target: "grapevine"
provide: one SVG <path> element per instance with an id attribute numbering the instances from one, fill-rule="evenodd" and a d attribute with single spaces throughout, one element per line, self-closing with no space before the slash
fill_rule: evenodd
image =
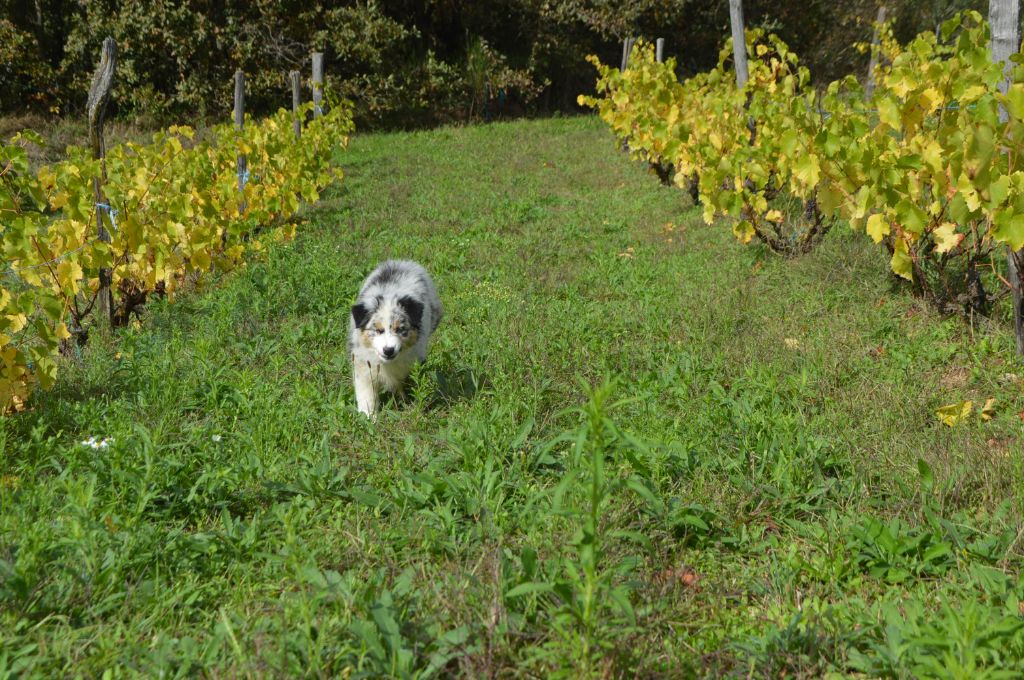
<path id="1" fill-rule="evenodd" d="M 241 132 L 230 125 L 217 126 L 198 139 L 195 129 L 179 125 L 156 134 L 150 144 L 123 143 L 106 151 L 103 205 L 95 205 L 92 182 L 101 175 L 101 164 L 83 148 L 69 147 L 66 160 L 30 173 L 27 146 L 43 143 L 38 135 L 25 131 L 0 146 L 0 253 L 3 269 L 0 273 L 0 409 L 19 408 L 35 384 L 49 388 L 56 378 L 60 348 L 86 332 L 97 297 L 100 268 L 111 268 L 115 323 L 125 323 L 136 306 L 154 291 L 172 297 L 186 277 L 196 278 L 213 268 L 227 270 L 240 265 L 247 250 L 259 249 L 258 230 L 281 223 L 297 211 L 301 201 L 316 201 L 324 188 L 343 174 L 333 163 L 334 152 L 345 145 L 353 128 L 351 108 L 342 102 L 304 125 L 300 140 L 295 140 L 292 113 L 283 109 L 260 122 L 248 120 Z M 112 236 L 109 245 L 95 238 L 97 212 Z M 236 155 L 246 154 L 248 174 L 238 177 Z M 303 119 L 310 114 L 312 103 L 299 112 Z M 294 230 L 286 228 L 283 235 L 290 238 Z"/>
<path id="2" fill-rule="evenodd" d="M 599 70 L 596 97 L 580 97 L 580 103 L 593 106 L 635 155 L 663 167 L 672 167 L 679 186 L 695 186 L 708 224 L 724 215 L 742 243 L 757 239 L 783 254 L 807 252 L 840 218 L 885 246 L 891 269 L 941 310 L 986 313 L 992 298 L 984 282 L 999 280 L 992 253 L 1005 244 L 1018 251 L 1024 244 L 1024 169 L 1020 168 L 1024 125 L 1024 69 L 1018 56 L 1006 94 L 999 92 L 1004 70 L 990 60 L 988 26 L 977 12 L 967 11 L 944 23 L 938 36 L 927 31 L 902 47 L 883 29 L 881 50 L 885 58 L 875 72 L 877 85 L 869 102 L 853 76 L 830 83 L 820 95 L 810 84 L 809 73 L 780 39 L 754 30 L 746 33 L 751 74 L 743 90 L 737 88 L 728 67 L 730 50 L 722 49 L 717 68 L 679 83 L 673 60 L 658 64 L 649 45 L 638 44 L 624 73 L 591 60 Z M 1000 121 L 1000 106 L 1009 114 Z"/>

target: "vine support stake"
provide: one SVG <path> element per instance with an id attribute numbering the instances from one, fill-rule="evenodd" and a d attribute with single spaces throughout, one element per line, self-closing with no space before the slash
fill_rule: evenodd
<path id="1" fill-rule="evenodd" d="M 314 108 L 314 117 L 320 117 L 322 113 L 323 78 L 324 72 L 324 52 L 314 52 L 312 55 L 312 89 Z"/>
<path id="2" fill-rule="evenodd" d="M 292 95 L 293 124 L 296 140 L 301 139 L 301 123 L 298 112 L 300 105 L 300 75 L 298 70 L 293 70 L 289 72 L 289 78 L 291 87 Z"/>
<path id="3" fill-rule="evenodd" d="M 234 77 L 234 120 L 236 129 L 240 134 L 244 128 L 245 77 L 242 70 L 236 70 Z M 238 184 L 238 190 L 242 196 L 239 206 L 239 214 L 244 214 L 246 207 L 246 203 L 244 199 L 244 189 L 248 179 L 247 159 L 244 153 L 239 152 L 236 159 Z M 225 243 L 227 236 L 226 231 L 224 237 Z"/>
<path id="4" fill-rule="evenodd" d="M 732 39 L 733 43 L 737 87 L 742 90 L 748 79 L 748 70 L 744 28 L 742 0 L 729 0 Z"/>
<path id="5" fill-rule="evenodd" d="M 629 58 L 632 50 L 636 42 L 636 37 L 626 37 L 623 41 L 623 51 L 620 71 L 626 71 L 629 65 Z"/>
<path id="6" fill-rule="evenodd" d="M 111 243 L 111 236 L 104 222 L 104 212 L 109 211 L 103 189 L 103 184 L 106 180 L 105 149 L 103 130 L 107 106 L 111 95 L 116 64 L 116 43 L 110 36 L 103 40 L 100 62 L 93 76 L 87 102 L 90 146 L 93 158 L 100 160 L 100 173 L 93 180 L 97 234 L 99 241 L 107 244 Z M 113 322 L 112 273 L 110 267 L 102 267 L 99 271 L 99 284 L 97 306 L 101 326 L 110 327 Z"/>
<path id="7" fill-rule="evenodd" d="M 1006 76 L 999 86 L 1003 94 L 1007 91 L 1012 64 L 1009 60 L 1010 56 L 1018 51 L 1020 44 L 1018 32 L 1019 10 L 1019 0 L 989 0 L 989 21 L 991 28 L 991 51 L 993 63 L 1003 63 Z M 1024 357 L 1024 293 L 1024 250 L 1014 251 L 1008 248 L 1007 252 L 1008 264 L 1008 276 L 1012 289 L 1014 326 L 1018 354 Z M 1000 105 L 999 116 L 1001 122 L 1006 122 L 1008 115 L 1004 108 Z"/>
<path id="8" fill-rule="evenodd" d="M 664 38 L 656 38 L 656 61 L 661 64 L 663 61 L 664 41 L 665 42 Z"/>
<path id="9" fill-rule="evenodd" d="M 636 41 L 636 38 L 632 37 L 625 37 L 623 45 L 623 52 L 622 65 L 620 71 L 624 73 L 628 69 L 629 63 L 629 58 Z M 624 140 L 622 143 L 622 151 L 628 151 L 629 149 L 628 142 Z"/>
<path id="10" fill-rule="evenodd" d="M 882 25 L 885 23 L 887 8 L 882 4 L 878 9 L 871 42 L 869 63 L 865 88 L 865 98 L 870 101 L 875 87 L 875 71 L 878 65 L 880 56 L 879 47 L 881 36 L 880 34 Z"/>

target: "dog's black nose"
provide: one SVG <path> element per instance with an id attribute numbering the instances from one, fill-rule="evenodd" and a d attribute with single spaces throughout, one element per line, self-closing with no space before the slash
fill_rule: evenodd
<path id="1" fill-rule="evenodd" d="M 389 359 L 394 357 L 396 353 L 396 348 L 392 347 L 384 347 L 383 352 L 384 357 Z"/>

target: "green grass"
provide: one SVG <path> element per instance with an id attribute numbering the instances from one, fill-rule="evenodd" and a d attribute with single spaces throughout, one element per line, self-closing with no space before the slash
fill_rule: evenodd
<path id="1" fill-rule="evenodd" d="M 812 255 L 789 262 L 735 242 L 727 228 L 705 226 L 682 191 L 667 188 L 617 150 L 598 120 L 578 118 L 357 137 L 343 157 L 346 181 L 308 212 L 298 238 L 202 291 L 150 306 L 141 325 L 96 341 L 65 367 L 56 390 L 36 395 L 29 411 L 0 422 L 0 677 L 100 676 L 108 669 L 141 676 L 492 677 L 882 676 L 1013 677 L 1024 671 L 1021 420 L 1024 398 L 1010 334 L 1002 320 L 971 332 L 960 320 L 937 318 L 890 281 L 885 259 L 864 236 L 838 230 Z M 406 403 L 389 403 L 374 425 L 355 412 L 346 348 L 348 307 L 364 275 L 390 255 L 418 259 L 435 275 L 447 313 Z M 951 401 L 997 399 L 995 418 L 945 428 L 933 412 Z M 105 451 L 80 445 L 88 436 L 114 439 Z"/>

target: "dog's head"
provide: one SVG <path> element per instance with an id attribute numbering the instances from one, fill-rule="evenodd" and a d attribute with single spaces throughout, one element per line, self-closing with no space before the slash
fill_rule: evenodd
<path id="1" fill-rule="evenodd" d="M 413 298 L 405 296 L 390 299 L 378 297 L 372 300 L 362 300 L 353 306 L 351 312 L 362 346 L 374 349 L 381 360 L 385 362 L 391 361 L 416 344 L 421 327 L 424 305 Z"/>

